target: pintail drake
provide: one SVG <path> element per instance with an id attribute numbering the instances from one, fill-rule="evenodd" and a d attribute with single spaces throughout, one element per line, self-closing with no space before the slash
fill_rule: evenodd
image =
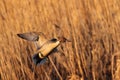
<path id="1" fill-rule="evenodd" d="M 53 51 L 57 50 L 57 48 L 60 44 L 62 42 L 70 41 L 63 37 L 58 37 L 58 39 L 54 38 L 49 40 L 47 40 L 45 36 L 42 32 L 37 32 L 39 33 L 35 32 L 29 32 L 27 33 L 16 34 L 21 38 L 29 41 L 33 41 L 37 49 L 37 50 L 33 56 L 32 55 L 32 59 L 35 65 L 38 65 L 43 64 L 47 59 L 48 61 L 48 57 L 52 52 Z"/>

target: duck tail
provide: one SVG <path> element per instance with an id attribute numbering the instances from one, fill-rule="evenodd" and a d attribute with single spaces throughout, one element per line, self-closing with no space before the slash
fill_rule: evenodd
<path id="1" fill-rule="evenodd" d="M 43 59 L 40 58 L 38 53 L 36 54 L 34 54 L 32 58 L 33 61 L 35 65 L 38 65 L 41 61 Z"/>
<path id="2" fill-rule="evenodd" d="M 39 53 L 35 54 L 34 54 L 32 58 L 33 61 L 35 65 L 40 65 L 45 63 L 48 59 L 47 57 L 46 57 L 42 59 L 39 57 Z"/>

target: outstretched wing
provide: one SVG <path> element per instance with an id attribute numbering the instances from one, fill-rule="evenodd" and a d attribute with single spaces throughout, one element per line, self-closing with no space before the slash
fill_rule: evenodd
<path id="1" fill-rule="evenodd" d="M 28 32 L 30 33 L 25 33 L 17 34 L 20 38 L 30 41 L 37 41 L 39 39 L 39 35 L 34 32 Z"/>
<path id="2" fill-rule="evenodd" d="M 27 33 L 16 34 L 21 38 L 29 41 L 33 41 L 35 44 L 38 50 L 47 40 L 45 36 L 42 32 L 29 32 Z"/>

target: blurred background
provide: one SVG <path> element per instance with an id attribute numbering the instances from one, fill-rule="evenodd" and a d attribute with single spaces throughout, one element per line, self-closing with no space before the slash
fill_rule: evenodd
<path id="1" fill-rule="evenodd" d="M 120 80 L 120 75 L 119 77 L 120 71 L 120 4 L 119 0 L 0 0 L 0 80 L 61 80 L 59 79 L 66 80 Z M 58 37 L 59 33 L 59 30 L 55 28 L 55 24 L 59 26 L 62 32 L 60 34 L 71 40 L 71 42 L 62 44 L 58 47 L 64 52 L 65 57 L 61 57 L 61 55 L 55 56 L 55 54 L 50 56 L 56 67 L 60 75 L 57 74 L 53 66 L 50 62 L 47 62 L 43 65 L 35 66 L 32 61 L 32 56 L 35 52 L 36 49 L 33 43 L 21 39 L 15 34 L 19 33 L 30 32 L 32 31 L 37 32 L 43 32 L 49 40 L 54 37 Z"/>

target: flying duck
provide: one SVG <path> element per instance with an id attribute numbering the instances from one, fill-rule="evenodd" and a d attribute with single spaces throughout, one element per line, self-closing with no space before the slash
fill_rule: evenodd
<path id="1" fill-rule="evenodd" d="M 33 56 L 32 55 L 32 59 L 35 65 L 38 65 L 43 64 L 47 59 L 48 61 L 48 56 L 54 51 L 56 51 L 58 46 L 59 46 L 61 42 L 63 42 L 70 41 L 68 40 L 64 37 L 58 37 L 58 39 L 54 38 L 53 38 L 49 40 L 46 39 L 45 35 L 41 32 L 26 32 L 28 33 L 24 33 L 16 34 L 21 38 L 29 41 L 33 41 L 37 49 L 37 50 Z"/>

